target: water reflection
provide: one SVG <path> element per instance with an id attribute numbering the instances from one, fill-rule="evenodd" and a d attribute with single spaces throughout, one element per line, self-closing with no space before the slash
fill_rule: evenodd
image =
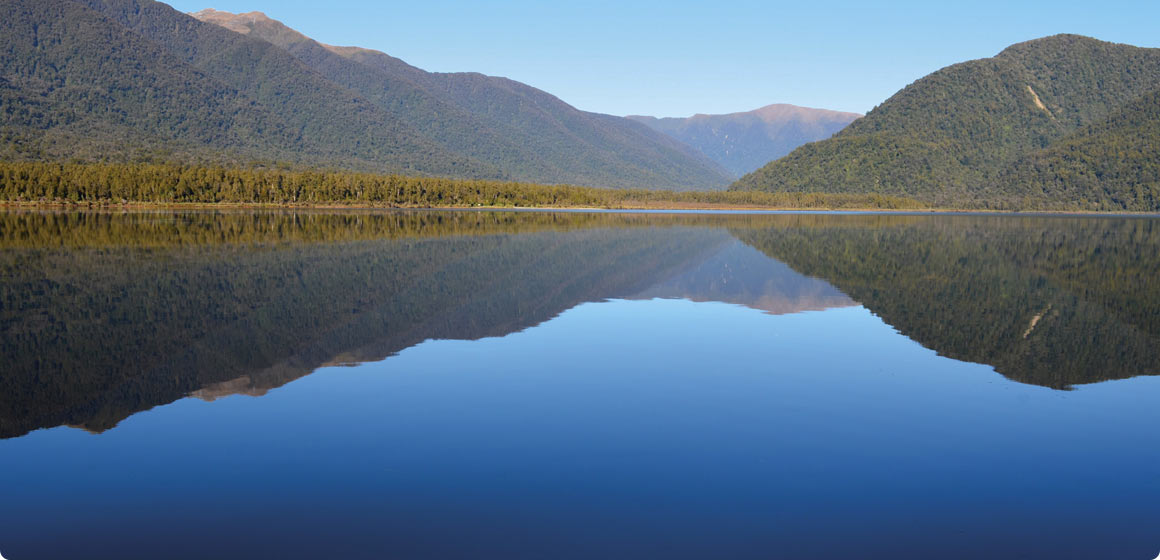
<path id="1" fill-rule="evenodd" d="M 915 341 L 950 358 L 988 364 L 1012 380 L 1060 389 L 1073 385 L 1160 373 L 1160 237 L 1156 219 L 953 217 L 864 217 L 731 230 L 740 239 L 801 272 L 825 279 Z"/>
<path id="2" fill-rule="evenodd" d="M 854 306 L 856 302 L 823 280 L 803 275 L 737 240 L 723 245 L 716 251 L 692 262 L 690 266 L 673 277 L 661 281 L 629 299 L 665 298 L 684 299 L 696 302 L 718 302 L 731 303 L 765 311 L 771 314 L 785 314 Z"/>
<path id="3" fill-rule="evenodd" d="M 1160 240 L 1154 219 L 927 216 L 755 215 L 682 215 L 466 212 L 362 213 L 152 213 L 0 213 L 0 437 L 16 437 L 38 428 L 67 425 L 103 432 L 136 412 L 189 396 L 210 400 L 232 394 L 260 395 L 326 365 L 377 361 L 429 339 L 473 339 L 503 336 L 539 324 L 581 303 L 614 298 L 673 298 L 734 303 L 776 314 L 862 305 L 916 342 L 954 359 L 985 363 L 1013 380 L 1056 388 L 1160 372 Z"/>

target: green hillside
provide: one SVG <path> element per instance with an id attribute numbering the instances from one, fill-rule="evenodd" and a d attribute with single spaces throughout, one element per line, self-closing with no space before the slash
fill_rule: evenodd
<path id="1" fill-rule="evenodd" d="M 76 0 L 159 45 L 189 64 L 246 95 L 256 103 L 281 116 L 306 143 L 317 147 L 321 155 L 344 166 L 344 159 L 366 160 L 372 168 L 477 177 L 502 177 L 500 170 L 446 150 L 400 119 L 346 88 L 325 79 L 288 53 L 264 41 L 253 39 L 195 19 L 153 0 Z"/>
<path id="2" fill-rule="evenodd" d="M 443 149 L 379 108 L 320 77 L 281 49 L 198 21 L 157 2 L 129 0 L 78 2 L 63 0 L 16 0 L 0 4 L 0 45 L 3 50 L 2 129 L 7 157 L 26 159 L 78 158 L 119 160 L 158 157 L 162 159 L 228 161 L 270 160 L 384 171 L 490 177 L 502 177 L 500 170 Z"/>
<path id="3" fill-rule="evenodd" d="M 1027 196 L 1035 201 L 1050 201 L 1061 202 L 1092 210 L 1160 210 L 1160 88 L 1129 104 L 1107 120 L 1087 127 L 1053 144 L 1049 147 L 1026 156 L 1004 171 L 997 186 L 1019 185 L 1028 192 Z M 997 193 L 997 197 L 1007 194 L 1013 198 L 1019 193 Z"/>
<path id="4" fill-rule="evenodd" d="M 691 148 L 626 118 L 582 112 L 546 93 L 512 81 L 475 74 L 431 74 L 375 51 L 324 46 L 262 15 L 241 27 L 234 19 L 246 17 L 220 12 L 201 12 L 204 22 L 154 0 L 14 0 L 0 4 L 0 160 L 186 164 L 237 167 L 326 168 L 365 172 L 617 187 L 688 189 L 725 188 L 730 178 L 726 171 Z"/>
<path id="5" fill-rule="evenodd" d="M 149 144 L 163 142 L 204 155 L 213 151 L 205 147 L 234 148 L 249 155 L 285 156 L 289 154 L 278 147 L 301 147 L 296 135 L 279 116 L 255 106 L 246 96 L 178 59 L 151 42 L 71 1 L 50 0 L 42 2 L 7 2 L 0 6 L 0 40 L 4 45 L 4 55 L 0 57 L 0 121 L 5 159 L 41 157 L 95 157 L 100 154 L 148 151 Z"/>
<path id="6" fill-rule="evenodd" d="M 326 79 L 358 93 L 450 150 L 498 167 L 514 179 L 547 183 L 569 183 L 616 187 L 719 188 L 729 183 L 729 175 L 709 159 L 685 145 L 627 119 L 580 111 L 547 93 L 511 80 L 474 73 L 429 73 L 386 54 L 368 49 L 323 45 L 259 12 L 237 14 L 205 9 L 192 16 L 283 48 Z"/>
<path id="7" fill-rule="evenodd" d="M 1114 44 L 1074 35 L 1059 35 L 1013 45 L 995 57 L 952 65 L 911 84 L 829 140 L 809 144 L 739 180 L 731 188 L 779 191 L 885 193 L 912 196 L 943 205 L 995 205 L 1038 193 L 1032 185 L 1015 183 L 998 184 L 1018 176 L 1004 170 L 1032 154 L 1115 115 L 1123 115 L 1122 108 L 1160 86 L 1160 50 Z"/>

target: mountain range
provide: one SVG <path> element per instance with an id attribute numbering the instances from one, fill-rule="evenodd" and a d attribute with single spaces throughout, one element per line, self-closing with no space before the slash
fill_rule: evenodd
<path id="1" fill-rule="evenodd" d="M 632 115 L 626 117 L 647 125 L 697 149 L 738 177 L 749 173 L 807 143 L 828 138 L 862 116 L 861 114 L 803 107 L 786 104 L 773 104 L 751 111 L 717 115 L 699 114 L 686 118 L 662 118 Z"/>
<path id="2" fill-rule="evenodd" d="M 865 115 L 776 104 L 743 113 L 682 118 L 622 117 L 582 111 L 545 92 L 513 80 L 470 72 L 430 73 L 377 50 L 320 43 L 258 12 L 237 14 L 208 9 L 187 15 L 155 0 L 9 0 L 0 4 L 0 161 L 157 163 L 294 170 L 317 169 L 605 187 L 692 190 L 730 189 L 798 193 L 840 193 L 900 196 L 951 208 L 1153 211 L 1160 209 L 1160 49 L 1111 43 L 1076 35 L 1056 35 L 1012 45 L 995 56 L 948 66 L 910 84 Z"/>
<path id="3" fill-rule="evenodd" d="M 258 162 L 384 172 L 619 187 L 707 189 L 724 187 L 731 179 L 728 172 L 692 148 L 626 118 L 581 111 L 544 92 L 516 81 L 473 73 L 428 73 L 378 51 L 320 44 L 259 13 L 238 15 L 206 10 L 191 17 L 153 0 L 10 0 L 0 7 L 0 156 L 4 159 L 67 159 L 117 161 L 170 161 L 239 164 Z"/>
<path id="4" fill-rule="evenodd" d="M 800 192 L 859 192 L 910 196 L 940 205 L 979 207 L 1063 208 L 1085 210 L 1155 210 L 1160 208 L 1160 50 L 1110 43 L 1075 35 L 1057 35 L 1013 45 L 992 58 L 971 61 L 946 67 L 908 86 L 831 138 L 805 145 L 737 181 L 731 188 Z"/>

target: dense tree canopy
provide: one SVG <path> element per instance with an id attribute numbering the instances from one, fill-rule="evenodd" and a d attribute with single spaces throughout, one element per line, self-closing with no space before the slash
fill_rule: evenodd
<path id="1" fill-rule="evenodd" d="M 953 65 L 913 83 L 829 140 L 808 144 L 736 182 L 732 188 L 795 192 L 879 193 L 914 197 L 943 206 L 1157 210 L 1155 199 L 1134 189 L 1156 190 L 1154 176 L 1160 166 L 1160 146 L 1153 142 L 1136 142 L 1131 153 L 1121 155 L 1110 136 L 1086 136 L 1084 163 L 1054 169 L 1040 151 L 1060 145 L 1060 150 L 1072 150 L 1072 135 L 1091 125 L 1099 128 L 1137 126 L 1155 128 L 1155 111 L 1124 110 L 1133 104 L 1155 108 L 1155 92 L 1160 89 L 1160 49 L 1140 48 L 1071 35 L 1060 35 L 1014 45 L 995 57 Z M 1116 166 L 1117 178 L 1104 179 L 1101 167 Z M 1098 175 L 1094 181 L 1068 183 L 1080 174 Z M 1101 124 L 1111 117 L 1121 124 Z"/>
<path id="2" fill-rule="evenodd" d="M 0 163 L 0 201 L 86 203 L 219 203 L 295 205 L 324 205 L 333 204 L 388 207 L 655 207 L 715 204 L 738 206 L 785 208 L 853 208 L 876 209 L 921 208 L 925 205 L 906 198 L 877 195 L 842 195 L 807 193 L 764 193 L 760 192 L 627 190 L 569 186 L 553 186 L 522 183 L 307 170 L 253 169 L 157 164 L 69 164 L 22 162 Z"/>
<path id="3" fill-rule="evenodd" d="M 580 111 L 545 92 L 512 81 L 475 74 L 432 74 L 373 51 L 328 48 L 274 22 L 245 34 L 199 20 L 154 0 L 12 0 L 0 3 L 0 159 L 32 161 L 155 162 L 239 166 L 257 161 L 371 172 L 619 187 L 684 189 L 725 187 L 729 174 L 694 150 L 628 119 Z"/>

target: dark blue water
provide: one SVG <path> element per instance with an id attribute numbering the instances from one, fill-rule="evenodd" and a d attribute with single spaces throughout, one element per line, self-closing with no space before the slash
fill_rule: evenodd
<path id="1" fill-rule="evenodd" d="M 520 214 L 294 215 L 9 215 L 2 216 L 3 390 L 0 419 L 0 553 L 9 558 L 1152 558 L 1160 549 L 1160 285 L 1160 223 L 1154 220 L 920 216 L 611 216 Z"/>

